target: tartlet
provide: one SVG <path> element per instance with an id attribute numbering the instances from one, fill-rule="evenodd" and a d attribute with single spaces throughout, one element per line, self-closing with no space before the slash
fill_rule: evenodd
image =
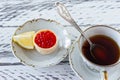
<path id="1" fill-rule="evenodd" d="M 52 53 L 57 49 L 58 45 L 58 40 L 57 36 L 53 31 L 46 29 L 41 29 L 43 30 L 38 30 L 40 31 L 36 32 L 33 38 L 33 42 L 36 50 L 42 54 L 51 54 Z"/>

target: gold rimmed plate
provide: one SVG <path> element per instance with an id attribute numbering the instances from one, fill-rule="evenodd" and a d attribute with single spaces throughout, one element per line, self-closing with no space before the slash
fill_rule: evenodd
<path id="1" fill-rule="evenodd" d="M 53 20 L 37 19 L 36 20 L 32 20 L 28 21 L 18 28 L 15 32 L 13 36 L 19 34 L 30 31 L 34 31 L 36 32 L 41 29 L 47 29 L 51 30 L 57 35 L 58 39 L 59 46 L 57 50 L 56 48 L 56 51 L 52 53 L 47 55 L 43 55 L 38 52 L 34 49 L 32 50 L 28 50 L 21 47 L 12 40 L 12 44 L 11 42 L 12 46 L 13 54 L 24 64 L 35 67 L 47 67 L 52 66 L 57 64 L 61 61 L 68 55 L 68 51 L 67 50 L 71 44 L 71 40 L 70 40 L 68 32 L 65 30 L 64 26 L 63 26 L 57 22 Z"/>

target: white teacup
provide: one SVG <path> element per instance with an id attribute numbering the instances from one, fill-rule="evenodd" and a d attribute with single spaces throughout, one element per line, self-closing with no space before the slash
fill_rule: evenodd
<path id="1" fill-rule="evenodd" d="M 89 38 L 96 35 L 104 35 L 111 38 L 116 42 L 119 47 L 120 47 L 120 33 L 116 30 L 115 29 L 105 25 L 95 25 L 97 26 L 93 26 L 89 28 L 84 31 L 85 35 Z M 120 63 L 120 58 L 119 56 L 119 60 L 113 64 L 109 65 L 104 65 L 106 66 L 96 64 L 90 61 L 86 58 L 82 52 L 82 48 L 83 44 L 86 40 L 83 36 L 80 36 L 79 41 L 80 54 L 82 58 L 85 63 L 85 65 L 86 63 L 88 67 L 89 65 L 89 67 L 98 71 L 101 73 L 105 74 L 104 75 L 101 80 L 108 80 L 107 73 L 107 71 Z"/>

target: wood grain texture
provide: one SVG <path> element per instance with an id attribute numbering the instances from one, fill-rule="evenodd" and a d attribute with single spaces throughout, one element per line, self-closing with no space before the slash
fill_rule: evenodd
<path id="1" fill-rule="evenodd" d="M 20 1 L 18 0 L 18 3 L 16 0 L 11 1 L 5 2 L 0 3 L 1 4 L 0 9 L 0 25 L 5 26 L 17 26 L 23 24 L 25 21 L 38 18 L 53 19 L 57 21 L 62 23 L 64 25 L 70 25 L 60 17 L 57 13 L 56 8 L 54 4 L 55 4 L 56 0 L 44 0 L 36 1 L 33 0 L 29 1 L 29 0 L 25 2 L 26 1 Z M 82 25 L 86 25 L 93 24 L 91 25 L 98 24 L 108 24 L 106 25 L 113 24 L 119 24 L 120 16 L 119 11 L 120 13 L 120 1 L 118 0 L 74 0 L 57 0 L 57 1 L 61 2 L 65 4 L 72 15 L 77 22 L 78 24 Z M 16 3 L 14 2 L 16 1 Z"/>
<path id="2" fill-rule="evenodd" d="M 58 66 L 55 66 L 47 68 L 32 68 L 21 65 L 15 66 L 10 66 L 9 67 L 7 66 L 3 66 L 3 68 L 1 65 L 0 72 L 0 80 L 79 80 L 79 79 L 71 69 L 69 65 L 70 64 L 66 64 L 67 63 L 63 64 L 59 64 Z M 10 67 L 12 67 L 10 68 L 9 68 Z"/>
<path id="3" fill-rule="evenodd" d="M 51 19 L 55 20 L 59 22 L 63 25 L 65 25 L 65 27 L 69 33 L 73 42 L 80 34 L 77 30 L 73 28 L 64 20 L 57 14 L 56 8 L 54 4 L 57 1 L 55 0 L 6 0 L 0 0 L 0 80 L 79 80 L 78 78 L 72 70 L 69 65 L 68 58 L 67 58 L 63 61 L 57 65 L 49 68 L 44 68 L 38 69 L 34 68 L 34 69 L 23 65 L 20 63 L 18 59 L 13 56 L 11 48 L 11 42 L 12 36 L 15 30 L 21 25 L 25 22 L 32 19 L 40 18 Z M 120 30 L 120 5 L 120 1 L 118 0 L 57 0 L 58 3 L 58 1 L 64 3 L 67 7 L 71 14 L 79 25 L 84 30 L 89 27 L 93 25 L 99 24 L 103 24 L 111 26 L 117 29 L 118 30 Z M 118 79 L 119 80 L 120 80 L 120 78 Z"/>

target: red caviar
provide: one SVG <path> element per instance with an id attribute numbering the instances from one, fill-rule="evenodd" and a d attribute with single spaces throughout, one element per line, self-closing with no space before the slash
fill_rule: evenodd
<path id="1" fill-rule="evenodd" d="M 37 45 L 42 48 L 49 48 L 55 45 L 56 41 L 56 37 L 54 33 L 49 30 L 44 30 L 38 33 L 36 34 L 38 35 L 36 35 L 34 40 Z"/>

